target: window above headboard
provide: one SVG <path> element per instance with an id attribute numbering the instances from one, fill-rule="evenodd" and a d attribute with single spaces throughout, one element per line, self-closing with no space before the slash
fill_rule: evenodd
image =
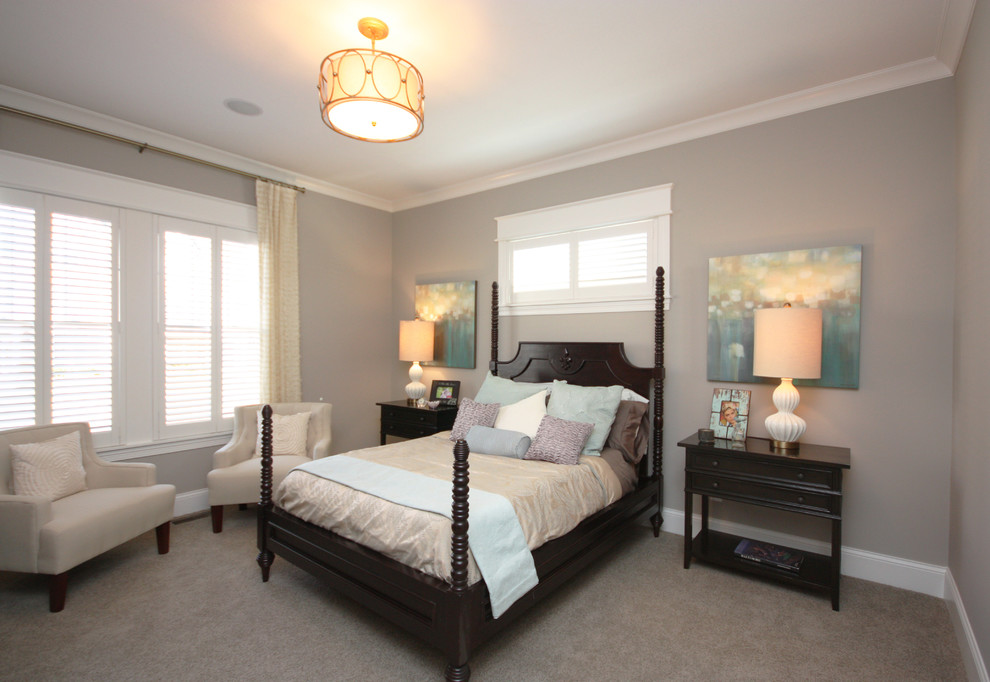
<path id="1" fill-rule="evenodd" d="M 653 274 L 660 265 L 669 273 L 669 247 L 672 185 L 668 184 L 498 218 L 499 280 L 502 286 L 501 315 L 561 314 L 599 312 L 651 311 L 654 307 Z M 667 293 L 664 306 L 669 308 L 669 278 Z"/>

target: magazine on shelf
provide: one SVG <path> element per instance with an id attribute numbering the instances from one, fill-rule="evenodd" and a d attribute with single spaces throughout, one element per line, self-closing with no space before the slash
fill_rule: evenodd
<path id="1" fill-rule="evenodd" d="M 754 540 L 743 539 L 739 542 L 734 551 L 735 555 L 746 560 L 783 569 L 792 572 L 798 572 L 804 559 L 804 555 L 792 549 Z"/>

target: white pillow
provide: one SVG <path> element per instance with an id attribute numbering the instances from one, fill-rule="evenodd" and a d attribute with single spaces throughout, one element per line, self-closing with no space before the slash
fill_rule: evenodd
<path id="1" fill-rule="evenodd" d="M 79 431 L 75 431 L 45 442 L 24 444 L 11 444 L 13 481 L 14 494 L 37 496 L 53 501 L 81 491 L 86 490 L 86 473 L 82 463 L 82 456 Z"/>
<path id="2" fill-rule="evenodd" d="M 514 403 L 500 408 L 495 423 L 494 428 L 522 433 L 534 439 L 543 417 L 547 415 L 546 404 L 547 390 L 541 390 L 540 392 Z"/>
<path id="3" fill-rule="evenodd" d="M 631 390 L 627 388 L 623 388 L 621 394 L 621 401 L 632 401 L 644 403 L 649 403 L 650 401 L 646 398 Z"/>
<path id="4" fill-rule="evenodd" d="M 287 455 L 308 456 L 307 445 L 308 423 L 311 415 L 310 411 L 296 414 L 290 415 L 272 414 L 272 455 Z M 256 445 L 255 456 L 260 458 L 261 454 L 262 413 L 259 409 L 257 420 L 258 435 Z"/>

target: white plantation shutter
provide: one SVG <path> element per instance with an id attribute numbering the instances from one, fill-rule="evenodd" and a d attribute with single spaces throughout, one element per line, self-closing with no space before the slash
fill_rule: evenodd
<path id="1" fill-rule="evenodd" d="M 624 228 L 629 233 L 614 235 L 620 230 L 613 228 L 608 231 L 615 236 L 600 237 L 590 234 L 577 242 L 578 258 L 578 268 L 577 285 L 578 289 L 649 284 L 651 279 L 649 271 L 648 245 L 649 239 L 649 224 L 643 221 Z"/>
<path id="2" fill-rule="evenodd" d="M 221 368 L 222 380 L 221 415 L 223 419 L 233 418 L 234 408 L 239 405 L 256 404 L 260 398 L 260 362 L 259 339 L 260 328 L 259 277 L 259 255 L 257 242 L 241 242 L 223 239 L 221 249 Z"/>
<path id="3" fill-rule="evenodd" d="M 55 212 L 51 214 L 50 308 L 51 378 L 51 422 L 87 421 L 93 433 L 108 431 L 113 427 L 114 293 L 114 269 L 113 226 L 111 221 Z"/>
<path id="4" fill-rule="evenodd" d="M 36 424 L 36 246 L 36 210 L 32 207 L 0 203 L 0 358 L 0 429 Z M 0 195 L 0 202 L 7 198 Z"/>
<path id="5" fill-rule="evenodd" d="M 162 248 L 161 261 L 162 321 L 161 347 L 162 407 L 159 426 L 159 437 L 177 437 L 216 432 L 230 427 L 235 406 L 258 403 L 260 395 L 259 327 L 260 323 L 258 248 L 256 234 L 174 218 L 159 217 Z"/>
<path id="6" fill-rule="evenodd" d="M 0 188 L 0 358 L 0 428 L 38 424 L 78 421 L 89 422 L 97 444 L 114 444 L 120 437 L 115 419 L 116 271 L 116 224 L 119 212 L 112 207 Z"/>
<path id="7" fill-rule="evenodd" d="M 212 291 L 213 242 L 210 237 L 166 231 L 163 236 L 164 350 L 164 424 L 168 426 L 211 421 L 213 416 L 212 407 Z"/>

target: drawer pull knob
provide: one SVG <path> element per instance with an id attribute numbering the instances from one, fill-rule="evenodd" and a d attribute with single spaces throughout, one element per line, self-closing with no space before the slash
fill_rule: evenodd
<path id="1" fill-rule="evenodd" d="M 719 487 L 719 483 L 716 481 L 712 483 L 712 487 L 716 489 Z"/>
<path id="2" fill-rule="evenodd" d="M 719 461 L 718 460 L 714 460 L 710 463 L 713 468 L 718 467 L 719 463 Z"/>
<path id="3" fill-rule="evenodd" d="M 804 496 L 798 496 L 797 500 L 798 500 L 799 503 L 804 503 L 805 499 Z"/>
<path id="4" fill-rule="evenodd" d="M 797 475 L 798 480 L 803 480 L 805 479 L 805 475 L 803 472 L 799 472 Z"/>

